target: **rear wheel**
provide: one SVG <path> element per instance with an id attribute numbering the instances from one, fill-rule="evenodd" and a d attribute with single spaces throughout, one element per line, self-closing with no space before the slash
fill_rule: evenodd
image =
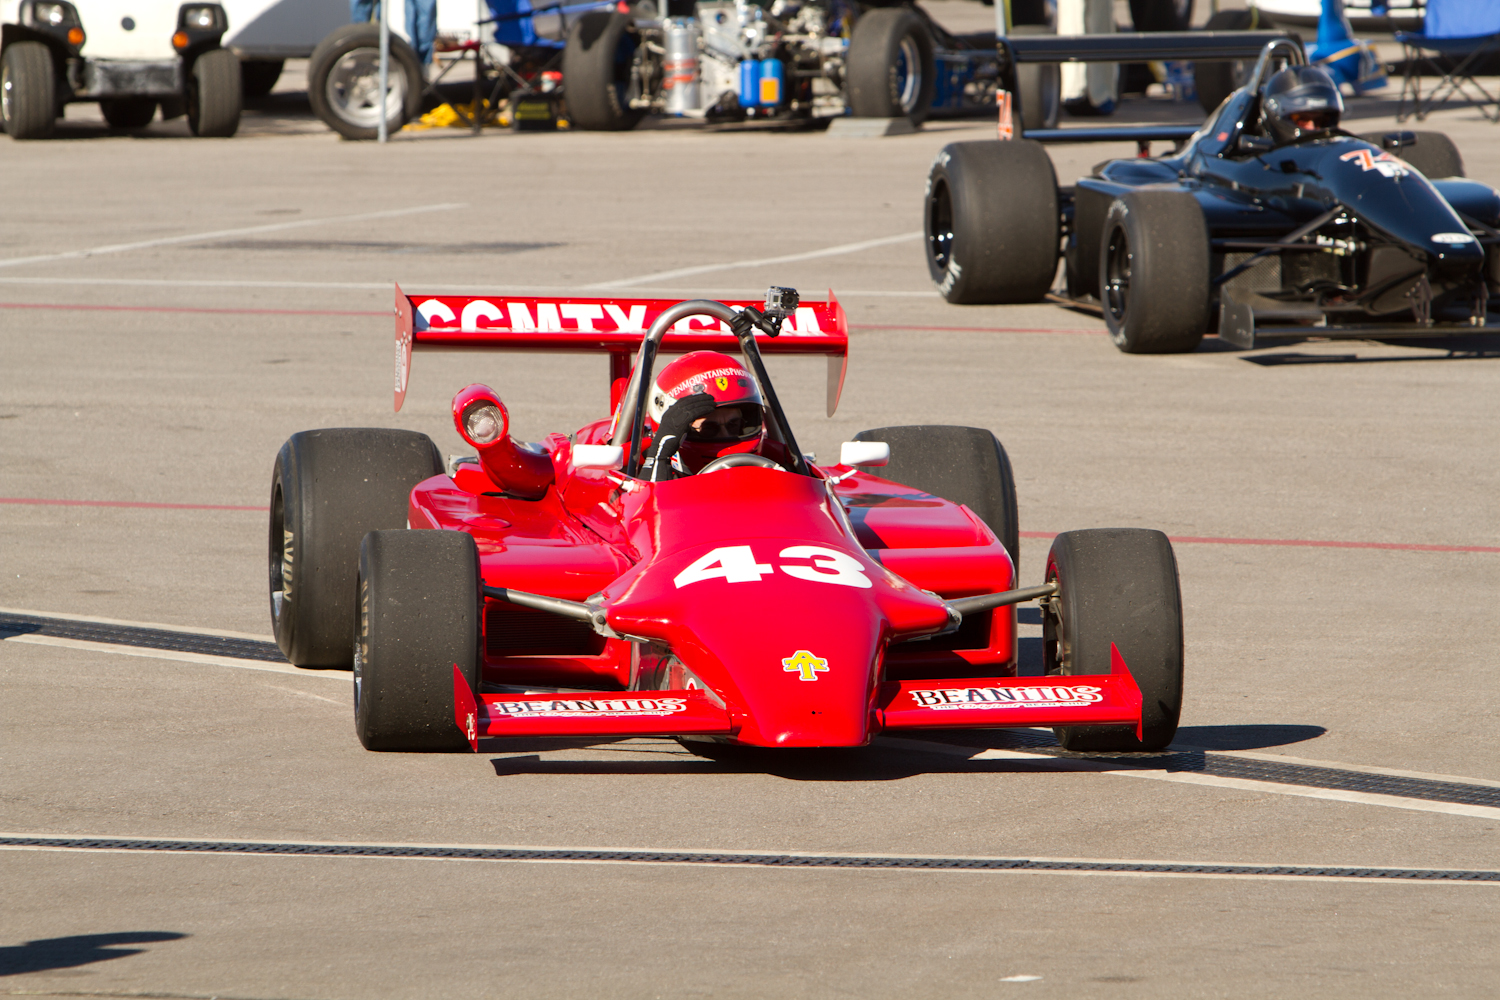
<path id="1" fill-rule="evenodd" d="M 1192 194 L 1178 191 L 1131 191 L 1114 200 L 1106 217 L 1100 255 L 1101 303 L 1106 324 L 1116 347 L 1127 353 L 1184 353 L 1197 349 L 1209 320 L 1209 239 L 1202 211 Z"/>
<path id="2" fill-rule="evenodd" d="M 341 136 L 354 140 L 376 140 L 382 113 L 379 80 L 379 25 L 361 23 L 342 26 L 325 37 L 315 49 L 308 65 L 308 97 L 314 113 Z M 387 92 L 383 108 L 389 133 L 396 132 L 419 112 L 424 78 L 422 67 L 410 46 L 403 39 L 391 37 Z"/>
<path id="3" fill-rule="evenodd" d="M 1180 592 L 1175 557 L 1167 536 L 1155 530 L 1119 528 L 1064 532 L 1056 537 L 1048 556 L 1046 579 L 1059 585 L 1057 596 L 1043 603 L 1043 653 L 1046 672 L 1054 676 L 1110 674 L 1112 643 L 1119 651 L 1142 693 L 1142 739 L 1137 739 L 1134 728 L 1101 726 L 1057 728 L 1056 734 L 1065 749 L 1080 751 L 1135 752 L 1163 749 L 1174 739 L 1180 715 L 1183 679 L 1183 642 Z"/>
<path id="4" fill-rule="evenodd" d="M 53 134 L 57 115 L 55 70 L 51 51 L 43 42 L 21 41 L 9 44 L 0 60 L 0 118 L 6 131 L 13 139 L 22 140 L 48 138 Z"/>
<path id="5" fill-rule="evenodd" d="M 231 137 L 238 129 L 242 105 L 241 77 L 238 57 L 230 50 L 221 48 L 204 52 L 194 62 L 187 89 L 187 115 L 190 128 L 194 135 L 202 137 Z"/>
<path id="6" fill-rule="evenodd" d="M 1023 129 L 1051 129 L 1057 126 L 1061 107 L 1060 92 L 1060 71 L 1057 63 L 1020 63 L 1016 68 L 1018 95 Z M 1017 36 L 1056 34 L 1052 28 L 1044 25 L 1017 25 L 1011 33 Z"/>
<path id="7" fill-rule="evenodd" d="M 1426 131 L 1412 132 L 1391 131 L 1361 134 L 1360 138 L 1391 152 L 1431 179 L 1465 177 L 1465 169 L 1461 154 L 1455 144 L 1445 133 Z M 1410 135 L 1415 137 L 1415 142 L 1404 146 L 1399 145 L 1396 136 Z"/>
<path id="8" fill-rule="evenodd" d="M 1254 60 L 1232 60 L 1228 61 L 1195 61 L 1193 70 L 1197 98 L 1204 111 L 1212 112 L 1237 89 L 1247 82 L 1254 65 Z M 1258 10 L 1221 10 L 1211 16 L 1205 26 L 1207 31 L 1239 31 L 1254 30 L 1259 24 Z"/>
<path id="9" fill-rule="evenodd" d="M 355 730 L 366 749 L 385 751 L 447 751 L 468 749 L 468 741 L 455 722 L 453 669 L 457 667 L 473 691 L 478 690 L 482 601 L 478 552 L 472 535 L 457 531 L 419 530 L 370 531 L 359 547 L 359 607 L 354 639 Z"/>
<path id="10" fill-rule="evenodd" d="M 621 131 L 635 128 L 645 112 L 630 107 L 632 71 L 641 39 L 627 16 L 614 11 L 592 11 L 579 18 L 569 33 L 563 56 L 563 77 L 569 118 L 574 127 L 588 130 Z"/>
<path id="11" fill-rule="evenodd" d="M 125 130 L 132 130 L 145 127 L 154 119 L 157 106 L 156 100 L 151 98 L 124 98 L 100 101 L 100 109 L 106 121 L 112 129 Z"/>
<path id="12" fill-rule="evenodd" d="M 890 445 L 891 455 L 887 466 L 867 470 L 879 476 L 967 506 L 991 529 L 1007 550 L 1015 567 L 1019 562 L 1018 506 L 1012 468 L 1005 449 L 993 433 L 981 428 L 939 425 L 906 425 L 860 431 L 854 439 L 860 441 L 884 441 Z"/>
<path id="13" fill-rule="evenodd" d="M 1040 143 L 1020 140 L 955 143 L 942 149 L 929 175 L 924 218 L 929 273 L 947 302 L 963 304 L 1040 302 L 1050 288 L 1056 272 L 1059 240 L 1058 186 L 1051 160 Z"/>
<path id="14" fill-rule="evenodd" d="M 437 448 L 425 434 L 376 428 L 342 428 L 298 432 L 280 449 L 273 472 L 269 534 L 269 591 L 273 630 L 280 649 L 290 662 L 303 667 L 349 667 L 353 659 L 349 637 L 355 617 L 355 594 L 360 540 L 371 530 L 406 527 L 410 492 L 417 483 L 443 471 Z"/>
<path id="15" fill-rule="evenodd" d="M 914 125 L 922 122 L 928 114 L 934 96 L 935 70 L 933 42 L 927 27 L 917 15 L 905 7 L 870 9 L 856 21 L 847 56 L 847 88 L 851 113 L 854 117 L 883 118 L 907 117 Z"/>

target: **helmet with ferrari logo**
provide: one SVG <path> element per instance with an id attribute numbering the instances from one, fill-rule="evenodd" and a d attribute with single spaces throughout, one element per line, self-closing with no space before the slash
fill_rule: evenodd
<path id="1" fill-rule="evenodd" d="M 757 452 L 765 438 L 764 403 L 756 382 L 743 365 L 728 355 L 710 351 L 696 351 L 684 355 L 663 367 L 655 377 L 648 396 L 646 418 L 647 430 L 654 438 L 671 406 L 691 395 L 702 393 L 712 398 L 716 406 L 686 427 L 677 453 L 684 467 L 693 473 L 715 459 L 731 454 Z"/>
<path id="2" fill-rule="evenodd" d="M 1339 123 L 1344 107 L 1338 86 L 1325 70 L 1316 66 L 1292 66 L 1275 73 L 1265 85 L 1262 104 L 1262 116 L 1266 129 L 1278 144 L 1288 144 L 1334 129 Z"/>

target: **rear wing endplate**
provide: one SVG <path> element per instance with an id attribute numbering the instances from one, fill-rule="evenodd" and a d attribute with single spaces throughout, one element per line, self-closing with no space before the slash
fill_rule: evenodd
<path id="1" fill-rule="evenodd" d="M 655 319 L 680 299 L 426 295 L 406 296 L 398 284 L 395 289 L 395 357 L 394 408 L 400 411 L 407 390 L 413 350 L 428 349 L 587 353 L 604 353 L 610 357 L 610 381 L 629 375 L 634 355 Z M 844 310 L 831 290 L 825 303 L 803 301 L 784 323 L 779 337 L 755 335 L 761 353 L 825 355 L 828 359 L 827 413 L 834 415 L 847 369 L 848 325 Z M 706 316 L 689 316 L 675 325 L 665 338 L 664 350 L 738 350 L 738 341 L 726 323 Z M 724 301 L 731 308 L 762 307 L 760 300 Z"/>

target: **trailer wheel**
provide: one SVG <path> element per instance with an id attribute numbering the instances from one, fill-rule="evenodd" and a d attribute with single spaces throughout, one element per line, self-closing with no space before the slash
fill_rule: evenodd
<path id="1" fill-rule="evenodd" d="M 316 46 L 308 65 L 308 98 L 315 114 L 342 137 L 353 140 L 376 140 L 382 112 L 379 91 L 379 26 L 358 22 L 335 29 Z M 394 35 L 390 38 L 389 87 L 384 106 L 388 132 L 394 134 L 419 113 L 424 80 L 423 69 L 409 43 Z"/>
<path id="2" fill-rule="evenodd" d="M 472 535 L 457 531 L 419 530 L 386 530 L 367 533 L 359 548 L 358 621 L 354 636 L 354 683 L 356 732 L 365 748 L 380 751 L 447 751 L 468 749 L 468 742 L 455 723 L 453 667 L 458 667 L 473 691 L 478 690 L 482 607 L 481 578 L 477 548 Z"/>
<path id="3" fill-rule="evenodd" d="M 1116 346 L 1125 353 L 1184 353 L 1196 350 L 1208 325 L 1210 288 L 1210 243 L 1202 211 L 1192 194 L 1178 191 L 1130 191 L 1115 200 L 1106 216 L 1100 248 L 1100 300 L 1106 325 Z"/>
<path id="4" fill-rule="evenodd" d="M 1195 61 L 1193 70 L 1197 98 L 1204 111 L 1211 113 L 1237 89 L 1247 82 L 1254 65 L 1254 60 L 1230 60 L 1226 61 Z M 1242 31 L 1253 30 L 1259 25 L 1259 13 L 1256 9 L 1219 11 L 1211 16 L 1203 29 L 1209 31 Z"/>
<path id="5" fill-rule="evenodd" d="M 947 302 L 963 304 L 1039 302 L 1049 290 L 1056 272 L 1060 231 L 1056 175 L 1047 152 L 1038 142 L 1017 140 L 949 144 L 939 153 L 929 175 L 924 216 L 927 259 L 930 275 Z"/>
<path id="6" fill-rule="evenodd" d="M 234 135 L 238 128 L 242 105 L 241 75 L 238 57 L 231 50 L 219 48 L 204 52 L 194 62 L 187 88 L 187 115 L 190 128 L 194 135 L 202 137 L 229 137 Z"/>
<path id="7" fill-rule="evenodd" d="M 856 21 L 847 56 L 846 83 L 851 114 L 856 117 L 875 118 L 908 118 L 914 124 L 920 124 L 929 112 L 935 90 L 935 62 L 933 41 L 926 25 L 916 14 L 904 7 L 870 9 Z"/>
<path id="8" fill-rule="evenodd" d="M 1163 749 L 1173 741 L 1180 716 L 1183 680 L 1183 641 L 1180 591 L 1175 556 L 1167 536 L 1153 529 L 1116 528 L 1064 532 L 1056 537 L 1047 558 L 1046 580 L 1060 584 L 1056 597 L 1043 603 L 1043 655 L 1048 675 L 1107 675 L 1111 669 L 1110 644 L 1118 649 L 1142 693 L 1142 738 L 1138 740 L 1133 727 L 1092 726 L 1059 728 L 1054 731 L 1065 749 L 1078 751 L 1133 752 Z"/>
<path id="9" fill-rule="evenodd" d="M 579 18 L 569 33 L 563 56 L 563 73 L 566 102 L 572 126 L 582 129 L 601 131 L 623 131 L 635 128 L 645 112 L 630 107 L 632 68 L 641 41 L 627 16 L 614 11 L 591 11 Z"/>
<path id="10" fill-rule="evenodd" d="M 150 124 L 156 114 L 157 104 L 156 100 L 151 98 L 124 98 L 99 101 L 100 109 L 106 121 L 112 129 L 123 130 L 133 130 L 142 128 Z"/>
<path id="11" fill-rule="evenodd" d="M 279 648 L 291 663 L 305 667 L 349 667 L 353 659 L 349 636 L 355 619 L 355 594 L 360 541 L 368 531 L 406 527 L 410 490 L 419 482 L 443 471 L 442 461 L 432 440 L 421 433 L 377 428 L 342 428 L 298 432 L 284 444 L 274 463 L 269 526 L 269 593 L 273 629 Z"/>
<path id="12" fill-rule="evenodd" d="M 55 70 L 51 51 L 44 43 L 20 40 L 9 45 L 0 59 L 0 118 L 6 131 L 13 139 L 22 140 L 50 138 L 53 134 L 57 115 Z"/>
<path id="13" fill-rule="evenodd" d="M 243 60 L 241 66 L 242 94 L 248 98 L 259 98 L 268 95 L 277 83 L 284 68 L 284 60 Z"/>
<path id="14" fill-rule="evenodd" d="M 987 525 L 1005 547 L 1015 567 L 1019 565 L 1018 505 L 1012 467 L 1003 445 L 991 431 L 979 428 L 942 425 L 906 425 L 863 430 L 855 435 L 854 441 L 886 441 L 892 450 L 888 465 L 865 471 L 966 506 Z"/>
<path id="15" fill-rule="evenodd" d="M 1049 129 L 1057 127 L 1061 107 L 1060 90 L 1060 68 L 1056 63 L 1021 63 L 1016 66 L 1017 87 L 1022 129 Z M 1016 25 L 1011 33 L 1017 36 L 1055 34 L 1054 29 L 1046 25 Z"/>
<path id="16" fill-rule="evenodd" d="M 1430 179 L 1437 179 L 1466 176 L 1462 157 L 1457 147 L 1445 133 L 1428 131 L 1411 132 L 1416 140 L 1414 144 L 1399 147 L 1386 143 L 1386 136 L 1396 134 L 1391 131 L 1361 134 L 1360 138 L 1374 145 L 1387 149 Z"/>

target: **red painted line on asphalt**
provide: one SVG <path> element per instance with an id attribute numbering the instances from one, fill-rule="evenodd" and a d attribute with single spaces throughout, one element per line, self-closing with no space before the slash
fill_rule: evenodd
<path id="1" fill-rule="evenodd" d="M 254 315 L 342 316 L 383 317 L 391 315 L 389 311 L 315 310 L 256 308 L 186 307 L 79 304 L 9 303 L 0 302 L 0 309 L 25 309 L 71 311 L 109 311 L 163 313 Z"/>
<path id="2" fill-rule="evenodd" d="M 205 510 L 250 511 L 265 512 L 269 508 L 254 506 L 193 504 L 111 501 L 29 498 L 0 498 L 0 504 L 122 508 Z"/>
<path id="3" fill-rule="evenodd" d="M 1200 544 L 1335 548 L 1464 553 L 1500 553 L 1500 546 L 1466 546 L 1402 543 L 1389 543 L 1354 541 L 1236 538 L 1188 536 L 1168 536 L 1174 544 Z M 1022 538 L 1053 539 L 1057 533 L 1047 532 L 1019 532 Z"/>

